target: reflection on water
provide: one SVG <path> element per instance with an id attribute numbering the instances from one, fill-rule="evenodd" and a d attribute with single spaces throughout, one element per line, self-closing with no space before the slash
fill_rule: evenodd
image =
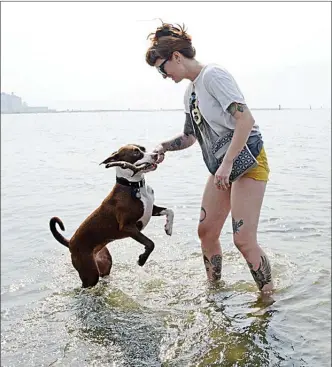
<path id="1" fill-rule="evenodd" d="M 222 285 L 218 287 L 206 287 L 203 292 L 194 294 L 187 292 L 184 304 L 181 298 L 173 299 L 172 305 L 156 311 L 143 306 L 119 289 L 110 290 L 106 282 L 103 282 L 94 289 L 81 291 L 77 288 L 76 294 L 70 296 L 74 319 L 67 326 L 67 331 L 71 336 L 72 341 L 66 346 L 62 361 L 58 358 L 57 363 L 64 363 L 78 342 L 101 349 L 102 363 L 114 363 L 118 366 L 260 366 L 278 365 L 287 359 L 283 356 L 287 348 L 282 351 L 275 350 L 272 342 L 280 342 L 274 334 L 269 322 L 278 311 L 272 305 L 268 306 L 255 295 L 250 302 L 245 291 L 223 290 Z M 82 352 L 82 356 L 76 355 L 78 363 L 86 355 Z"/>
<path id="2" fill-rule="evenodd" d="M 259 230 L 259 239 L 270 260 L 277 290 L 272 305 L 261 301 L 245 261 L 231 242 L 232 235 L 231 222 L 227 222 L 221 236 L 223 251 L 222 283 L 214 288 L 207 284 L 196 230 L 199 217 L 200 201 L 207 174 L 197 146 L 168 156 L 162 167 L 147 177 L 148 182 L 154 189 L 158 204 L 171 207 L 176 212 L 172 238 L 166 236 L 163 229 L 165 218 L 155 217 L 144 231 L 157 245 L 143 269 L 136 264 L 142 246 L 131 240 L 124 240 L 108 245 L 114 262 L 110 277 L 100 282 L 95 289 L 81 291 L 77 273 L 72 267 L 68 250 L 55 241 L 48 229 L 49 218 L 58 214 L 64 221 L 66 229 L 65 236 L 70 237 L 79 224 L 106 196 L 114 184 L 114 171 L 101 170 L 98 164 L 103 157 L 129 141 L 138 141 L 149 149 L 157 142 L 178 132 L 183 123 L 183 114 L 178 112 L 86 114 L 8 115 L 2 117 L 2 161 L 1 316 L 2 367 L 54 366 L 87 367 L 93 366 L 128 367 L 192 367 L 331 366 L 331 243 L 330 156 L 325 152 L 330 152 L 330 111 L 255 111 L 255 118 L 262 127 L 271 169 L 271 176 L 263 206 Z M 156 120 L 164 129 L 155 129 Z"/>
<path id="3" fill-rule="evenodd" d="M 71 295 L 71 307 L 75 318 L 66 327 L 72 341 L 65 345 L 63 357 L 53 362 L 62 364 L 74 350 L 77 342 L 82 343 L 87 346 L 92 345 L 101 349 L 103 363 L 113 363 L 117 366 L 232 366 L 249 366 L 267 366 L 272 357 L 282 360 L 280 356 L 273 351 L 269 341 L 268 327 L 270 319 L 276 311 L 256 300 L 242 304 L 243 294 L 236 295 L 232 292 L 219 290 L 209 291 L 199 294 L 191 295 L 192 299 L 190 304 L 187 300 L 185 309 L 180 299 L 176 300 L 177 306 L 156 312 L 136 302 L 120 290 L 109 291 L 107 284 L 103 284 L 92 290 L 76 291 L 76 295 Z M 78 363 L 86 355 L 82 352 L 82 356 L 76 355 Z"/>

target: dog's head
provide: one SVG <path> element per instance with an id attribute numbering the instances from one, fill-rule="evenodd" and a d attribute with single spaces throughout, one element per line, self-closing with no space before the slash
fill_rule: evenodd
<path id="1" fill-rule="evenodd" d="M 157 168 L 156 162 L 158 158 L 158 153 L 147 153 L 145 147 L 135 144 L 129 144 L 122 147 L 117 151 L 113 153 L 100 164 L 105 164 L 105 167 L 108 168 L 117 166 L 125 170 L 129 169 L 133 172 L 132 176 L 133 176 L 139 173 L 144 173 L 148 172 L 153 171 Z"/>

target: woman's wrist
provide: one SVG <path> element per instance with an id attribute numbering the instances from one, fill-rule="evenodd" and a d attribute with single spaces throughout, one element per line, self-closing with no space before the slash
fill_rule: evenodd
<path id="1" fill-rule="evenodd" d="M 167 143 L 164 142 L 159 145 L 162 147 L 162 153 L 165 154 L 166 153 L 168 149 L 167 148 Z"/>
<path id="2" fill-rule="evenodd" d="M 232 164 L 233 163 L 233 159 L 229 157 L 228 157 L 225 155 L 223 159 L 223 162 L 225 162 L 225 164 Z"/>

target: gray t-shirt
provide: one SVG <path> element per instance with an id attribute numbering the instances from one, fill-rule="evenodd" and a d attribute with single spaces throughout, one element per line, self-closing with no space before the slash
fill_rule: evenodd
<path id="1" fill-rule="evenodd" d="M 234 102 L 245 104 L 245 99 L 232 75 L 224 69 L 214 64 L 210 64 L 205 66 L 195 80 L 190 83 L 185 93 L 184 100 L 186 116 L 186 120 L 183 133 L 195 135 L 201 147 L 204 161 L 210 173 L 214 174 L 219 166 L 221 161 L 215 158 L 212 152 L 212 148 L 217 139 L 235 129 L 236 120 L 227 110 L 230 104 Z M 247 144 L 253 155 L 257 157 L 263 144 L 258 125 L 254 124 L 248 139 Z M 190 114 L 190 100 L 193 91 L 195 92 L 198 103 L 198 107 L 203 119 L 199 125 L 192 121 Z"/>
<path id="2" fill-rule="evenodd" d="M 221 136 L 235 129 L 236 119 L 226 110 L 232 102 L 237 102 L 242 104 L 246 104 L 245 99 L 240 89 L 232 75 L 225 69 L 215 64 L 207 64 L 201 71 L 194 81 L 189 84 L 186 90 L 184 98 L 185 112 L 189 114 L 189 100 L 194 87 L 195 92 L 198 100 L 198 106 L 202 115 L 206 121 L 217 134 Z M 249 136 L 259 135 L 259 126 L 255 123 Z"/>

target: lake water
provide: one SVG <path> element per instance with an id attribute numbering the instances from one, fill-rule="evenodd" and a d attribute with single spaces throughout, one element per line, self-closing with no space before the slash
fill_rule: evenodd
<path id="1" fill-rule="evenodd" d="M 213 288 L 207 284 L 197 232 L 201 196 L 208 173 L 203 163 L 198 143 L 184 151 L 168 153 L 167 158 L 157 170 L 146 175 L 146 180 L 155 190 L 156 203 L 174 209 L 175 219 L 172 237 L 166 236 L 163 229 L 165 217 L 152 218 L 144 233 L 155 241 L 156 248 L 142 269 L 135 263 L 143 247 L 129 238 L 108 245 L 114 261 L 111 276 L 93 289 L 81 292 L 79 277 L 71 265 L 69 251 L 55 240 L 49 230 L 49 218 L 59 216 L 66 226 L 65 236 L 70 237 L 82 221 L 98 206 L 114 185 L 115 170 L 105 170 L 99 163 L 123 144 L 134 142 L 151 149 L 160 141 L 182 131 L 184 114 L 177 111 L 1 115 L 1 366 L 35 366 L 197 367 L 214 366 L 331 366 L 331 110 L 286 111 L 253 111 L 262 131 L 270 164 L 271 174 L 262 210 L 259 231 L 259 240 L 270 259 L 276 287 L 275 303 L 269 306 L 260 304 L 256 287 L 245 262 L 232 243 L 232 227 L 229 218 L 221 235 L 224 254 L 221 286 Z"/>

